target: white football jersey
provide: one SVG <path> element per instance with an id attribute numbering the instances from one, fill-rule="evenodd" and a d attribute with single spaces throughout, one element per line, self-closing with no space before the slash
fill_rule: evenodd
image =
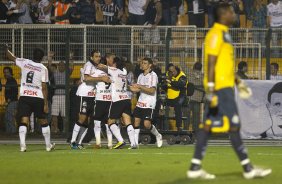
<path id="1" fill-rule="evenodd" d="M 49 82 L 48 71 L 46 67 L 41 63 L 37 63 L 30 60 L 29 59 L 17 58 L 16 61 L 16 65 L 20 67 L 21 69 L 21 79 L 20 96 L 27 96 L 40 98 L 44 99 L 43 93 L 42 90 L 42 82 L 46 83 Z"/>
<path id="2" fill-rule="evenodd" d="M 112 101 L 114 102 L 123 100 L 130 99 L 128 95 L 127 88 L 127 73 L 126 69 L 121 70 L 116 68 L 110 67 L 108 67 L 108 74 L 109 74 L 112 81 L 111 88 L 112 86 Z"/>
<path id="3" fill-rule="evenodd" d="M 140 92 L 140 95 L 136 106 L 142 108 L 149 108 L 154 109 L 156 105 L 157 90 L 156 90 L 154 94 L 153 95 L 145 94 L 147 93 Z M 152 71 L 146 75 L 143 74 L 143 73 L 139 75 L 137 82 L 137 84 L 144 86 L 148 88 L 149 88 L 153 87 L 157 89 L 157 88 L 158 80 L 157 74 L 154 72 Z"/>
<path id="4" fill-rule="evenodd" d="M 76 93 L 77 96 L 86 97 L 95 97 L 95 83 L 84 82 L 84 75 L 88 75 L 92 77 L 97 77 L 96 74 L 98 69 L 89 61 L 84 65 L 84 66 L 82 70 L 81 71 L 81 81 L 82 83 L 80 84 Z"/>
<path id="5" fill-rule="evenodd" d="M 280 0 L 276 5 L 272 3 L 270 3 L 267 7 L 267 15 L 271 17 L 270 26 L 273 27 L 278 27 L 282 26 L 282 3 Z"/>
<path id="6" fill-rule="evenodd" d="M 111 83 L 99 82 L 98 82 L 96 86 L 96 100 L 103 101 L 110 101 L 112 100 L 111 89 Z M 108 74 L 101 70 L 97 70 L 98 76 L 98 77 L 107 76 Z"/>

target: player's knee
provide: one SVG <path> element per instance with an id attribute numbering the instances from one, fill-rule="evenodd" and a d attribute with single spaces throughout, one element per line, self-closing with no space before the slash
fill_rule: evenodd
<path id="1" fill-rule="evenodd" d="M 22 117 L 21 119 L 21 123 L 24 124 L 26 124 L 26 126 L 29 122 L 29 117 Z"/>
<path id="2" fill-rule="evenodd" d="M 18 124 L 19 128 L 21 126 L 26 126 L 27 128 L 28 124 L 29 123 L 26 123 L 22 122 Z"/>

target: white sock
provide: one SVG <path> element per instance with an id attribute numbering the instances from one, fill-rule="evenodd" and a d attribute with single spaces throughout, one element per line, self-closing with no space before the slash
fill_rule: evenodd
<path id="1" fill-rule="evenodd" d="M 22 146 L 26 146 L 25 139 L 26 139 L 27 127 L 25 126 L 21 126 L 19 127 L 19 131 L 20 145 Z"/>
<path id="2" fill-rule="evenodd" d="M 134 130 L 135 137 L 136 145 L 139 145 L 139 140 L 140 128 Z"/>
<path id="3" fill-rule="evenodd" d="M 151 133 L 156 136 L 156 137 L 160 135 L 158 131 L 154 125 L 150 125 L 152 126 L 151 129 Z"/>
<path id="4" fill-rule="evenodd" d="M 111 148 L 112 144 L 112 133 L 110 129 L 109 128 L 108 124 L 104 125 L 106 126 L 106 130 L 108 142 L 108 146 L 110 146 Z"/>
<path id="5" fill-rule="evenodd" d="M 89 128 L 81 127 L 80 130 L 80 135 L 78 139 L 78 144 L 82 144 L 82 142 L 87 133 L 88 129 Z"/>
<path id="6" fill-rule="evenodd" d="M 100 145 L 101 143 L 101 121 L 95 120 L 94 121 L 94 132 L 96 140 L 96 145 Z"/>
<path id="7" fill-rule="evenodd" d="M 109 127 L 112 133 L 116 138 L 118 141 L 119 142 L 124 142 L 124 141 L 121 135 L 119 127 L 118 128 L 117 124 L 113 123 L 115 124 L 110 125 Z"/>
<path id="8" fill-rule="evenodd" d="M 45 141 L 46 147 L 50 147 L 51 146 L 50 137 L 50 126 L 49 125 L 46 127 L 42 127 L 42 133 L 44 137 Z"/>
<path id="9" fill-rule="evenodd" d="M 81 126 L 79 126 L 76 122 L 73 129 L 72 137 L 71 142 L 71 143 L 76 142 L 77 137 L 79 133 Z"/>
<path id="10" fill-rule="evenodd" d="M 130 125 L 127 126 L 127 131 L 131 145 L 132 146 L 136 146 L 135 135 L 135 133 L 133 132 L 135 132 L 133 127 L 131 123 Z"/>

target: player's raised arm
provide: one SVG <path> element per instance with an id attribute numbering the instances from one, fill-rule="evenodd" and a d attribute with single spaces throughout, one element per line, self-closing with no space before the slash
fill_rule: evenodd
<path id="1" fill-rule="evenodd" d="M 16 62 L 16 58 L 17 58 L 9 49 L 8 45 L 6 45 L 6 57 L 11 61 Z"/>

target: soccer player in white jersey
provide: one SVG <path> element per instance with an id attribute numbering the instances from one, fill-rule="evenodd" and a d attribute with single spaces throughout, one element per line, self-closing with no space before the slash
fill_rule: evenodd
<path id="1" fill-rule="evenodd" d="M 142 119 L 144 122 L 144 126 L 146 129 L 150 129 L 151 133 L 156 136 L 157 147 L 161 147 L 163 142 L 162 140 L 162 136 L 158 131 L 154 125 L 152 124 L 153 114 L 156 104 L 158 78 L 156 73 L 151 69 L 153 64 L 153 63 L 152 59 L 148 58 L 144 58 L 141 63 L 141 68 L 143 69 L 143 73 L 140 74 L 138 78 L 137 83 L 130 86 L 130 90 L 133 92 L 140 92 L 140 95 L 135 109 L 134 110 L 133 115 L 135 120 L 134 124 L 135 130 L 135 139 L 137 146 L 138 144 L 140 129 L 140 125 Z"/>
<path id="2" fill-rule="evenodd" d="M 21 153 L 26 151 L 26 138 L 27 128 L 31 114 L 34 112 L 34 116 L 39 119 L 37 120 L 41 125 L 42 129 L 42 133 L 44 137 L 46 145 L 46 151 L 50 151 L 54 149 L 54 144 L 51 144 L 50 139 L 50 127 L 47 121 L 46 115 L 48 112 L 48 102 L 47 98 L 48 94 L 47 88 L 47 84 L 49 81 L 47 68 L 41 63 L 44 55 L 44 51 L 36 47 L 33 51 L 33 60 L 26 59 L 14 57 L 16 56 L 7 49 L 6 52 L 8 59 L 14 62 L 17 66 L 21 68 L 21 79 L 20 96 L 18 104 L 18 115 L 20 119 L 19 127 L 20 149 Z"/>
<path id="3" fill-rule="evenodd" d="M 119 57 L 115 57 L 112 66 L 113 67 L 99 64 L 98 68 L 108 73 L 110 76 L 112 83 L 111 82 L 112 100 L 111 105 L 109 110 L 108 123 L 110 129 L 113 135 L 117 138 L 118 142 L 113 148 L 118 149 L 124 147 L 126 144 L 123 139 L 121 135 L 120 130 L 117 124 L 116 125 L 116 120 L 122 118 L 124 124 L 126 125 L 127 131 L 131 145 L 130 149 L 136 149 L 137 147 L 134 134 L 134 129 L 131 123 L 131 100 L 128 95 L 127 88 L 127 72 L 124 66 L 122 61 Z"/>
<path id="4" fill-rule="evenodd" d="M 70 145 L 71 149 L 84 149 L 82 145 L 81 146 L 82 141 L 86 134 L 88 129 L 88 119 L 93 113 L 95 101 L 95 86 L 97 82 L 101 82 L 101 81 L 105 82 L 110 83 L 110 78 L 107 76 L 98 77 L 98 71 L 96 67 L 100 63 L 101 57 L 100 51 L 94 50 L 91 53 L 91 55 L 90 60 L 84 65 L 83 69 L 82 80 L 83 80 L 78 89 L 76 94 L 79 98 L 80 109 L 78 121 L 75 124 L 72 135 L 71 143 Z M 78 143 L 76 142 L 79 134 L 81 134 Z"/>
<path id="5" fill-rule="evenodd" d="M 94 132 L 96 140 L 96 148 L 101 148 L 101 122 L 105 123 L 108 142 L 108 148 L 112 150 L 112 133 L 109 128 L 108 123 L 107 125 L 109 111 L 111 104 L 112 99 L 111 90 L 111 83 L 99 82 L 98 82 L 96 86 L 96 98 L 95 102 L 93 120 L 94 118 Z M 114 53 L 107 53 L 105 57 L 107 66 L 112 66 L 115 55 Z M 101 70 L 99 76 L 108 76 L 108 74 Z"/>

